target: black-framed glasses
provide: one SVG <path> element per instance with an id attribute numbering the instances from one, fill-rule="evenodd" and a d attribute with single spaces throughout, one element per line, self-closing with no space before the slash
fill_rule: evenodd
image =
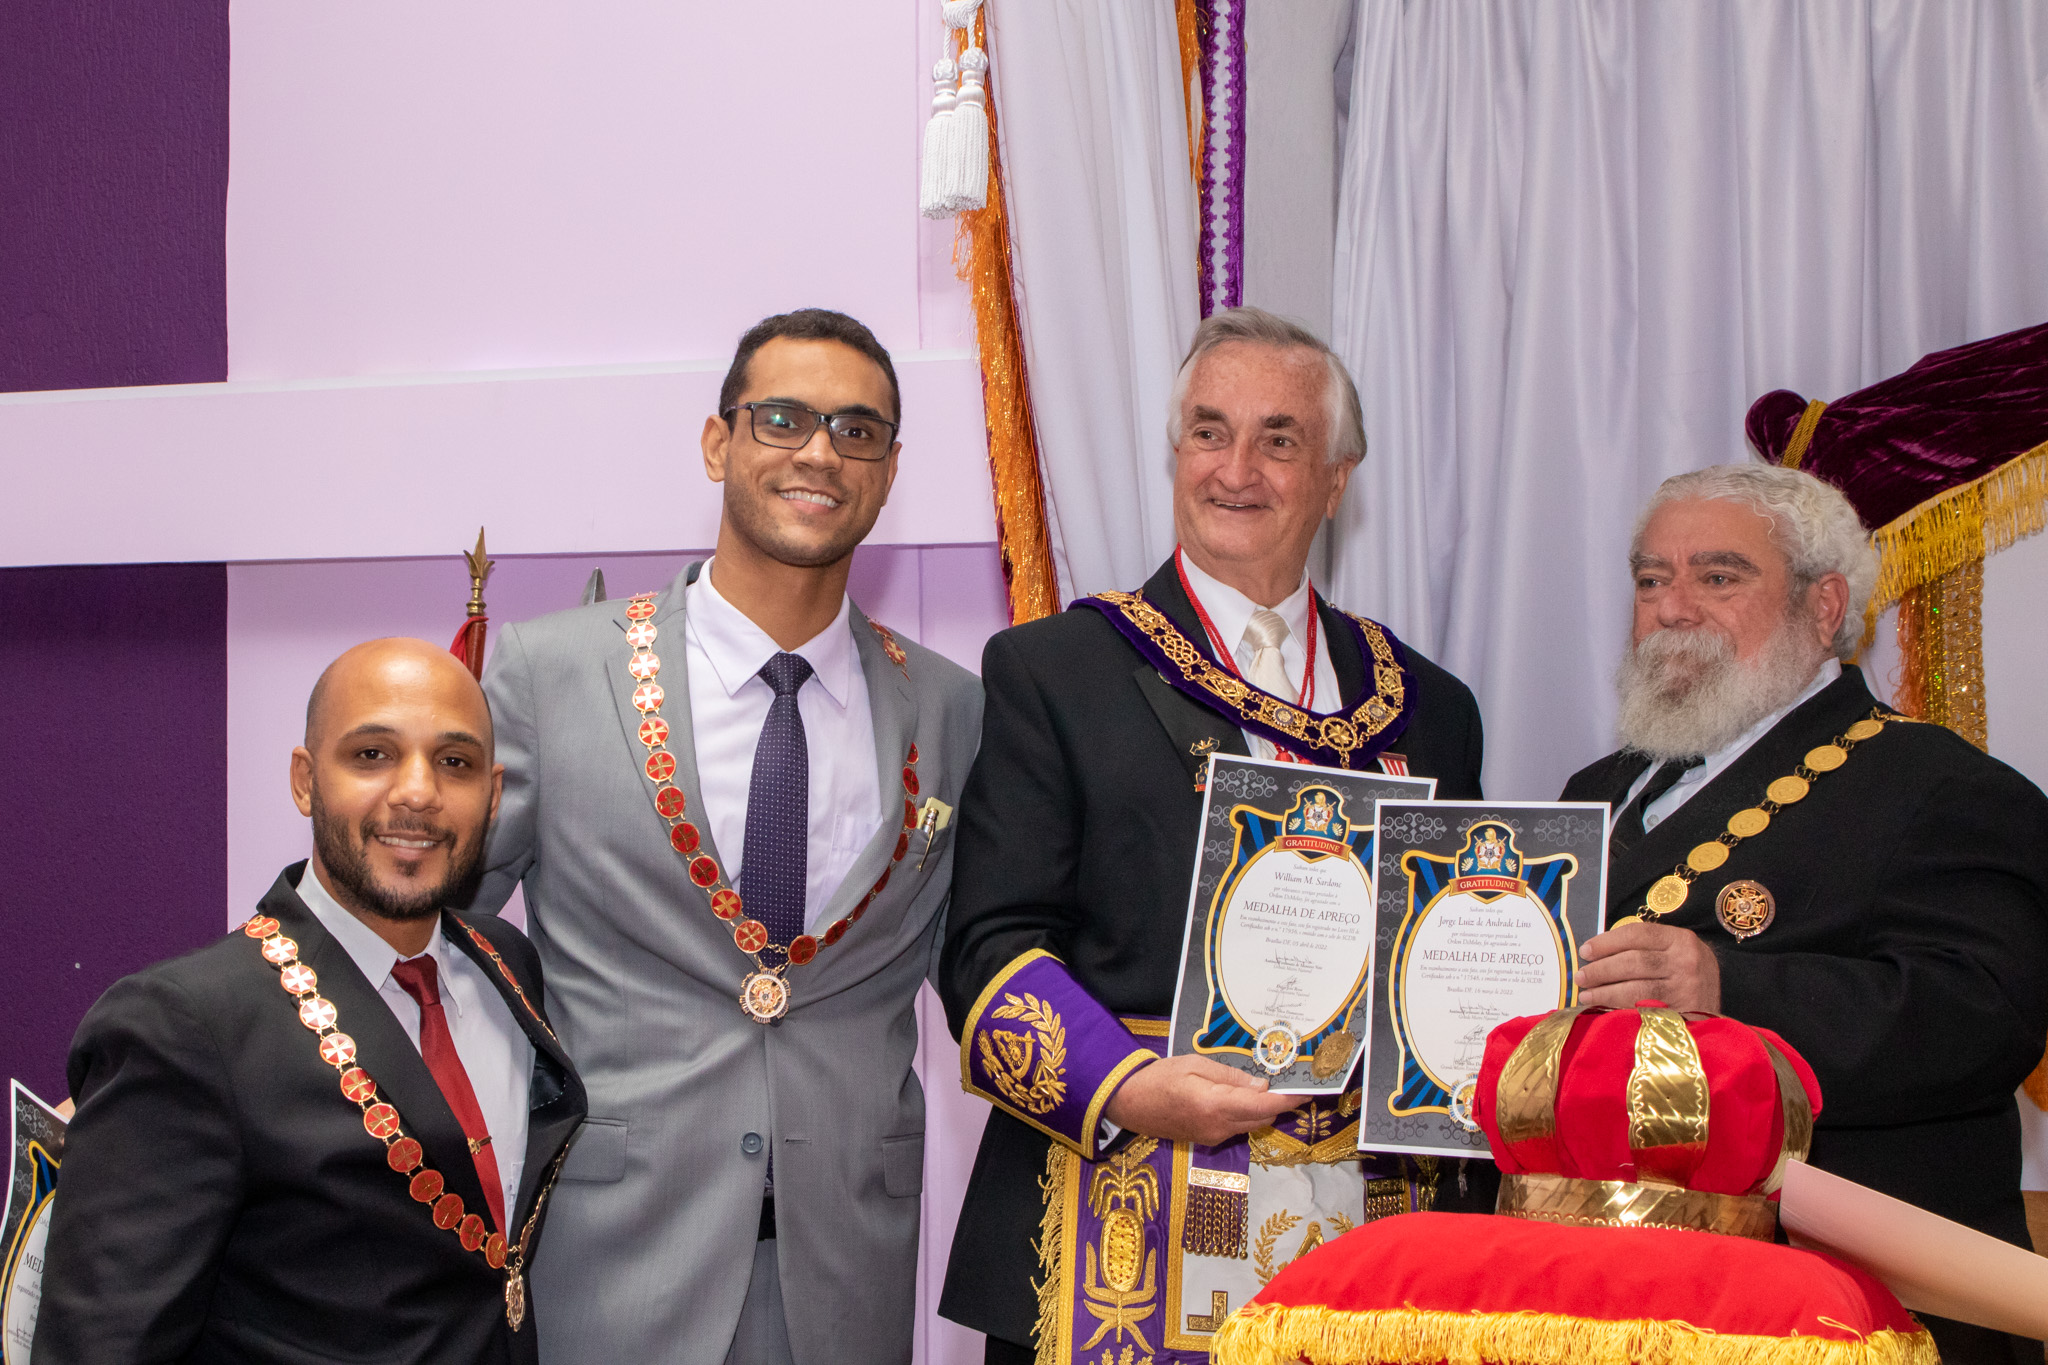
<path id="1" fill-rule="evenodd" d="M 823 414 L 800 403 L 782 400 L 742 402 L 724 413 L 729 423 L 741 409 L 748 411 L 752 435 L 757 441 L 776 448 L 799 449 L 807 445 L 821 424 L 826 426 L 832 447 L 844 459 L 873 462 L 887 458 L 899 424 L 864 414 L 851 413 Z"/>

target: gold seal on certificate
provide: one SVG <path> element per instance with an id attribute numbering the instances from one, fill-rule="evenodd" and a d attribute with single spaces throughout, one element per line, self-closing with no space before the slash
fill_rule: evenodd
<path id="1" fill-rule="evenodd" d="M 1383 796 L 1427 800 L 1434 780 L 1361 773 L 1227 755 L 1212 755 L 1171 1033 L 1171 1052 L 1202 1054 L 1268 1080 L 1276 1092 L 1304 1094 L 1341 1094 L 1359 1052 L 1364 997 L 1375 942 L 1372 805 Z"/>

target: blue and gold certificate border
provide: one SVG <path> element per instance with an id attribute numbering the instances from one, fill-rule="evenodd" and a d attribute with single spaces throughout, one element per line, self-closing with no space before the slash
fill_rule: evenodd
<path id="1" fill-rule="evenodd" d="M 1256 1034 L 1268 1021 L 1245 1021 L 1230 1002 L 1215 966 L 1221 931 L 1236 890 L 1254 863 L 1270 852 L 1285 849 L 1316 863 L 1335 857 L 1354 864 L 1369 891 L 1375 885 L 1370 873 L 1375 831 L 1369 816 L 1362 824 L 1349 819 L 1345 795 L 1333 785 L 1312 783 L 1301 788 L 1283 815 L 1242 803 L 1233 806 L 1227 816 L 1234 833 L 1231 858 L 1218 881 L 1205 917 L 1203 958 L 1208 1000 L 1202 1023 L 1192 1038 L 1195 1053 L 1254 1056 Z M 1301 1033 L 1296 1061 L 1313 1056 L 1321 1042 L 1336 1032 L 1348 1030 L 1370 979 L 1371 957 L 1369 952 L 1341 1006 L 1333 1015 Z"/>
<path id="2" fill-rule="evenodd" d="M 1413 1043 L 1402 984 L 1409 955 L 1422 925 L 1447 895 L 1460 890 L 1490 900 L 1519 894 L 1540 904 L 1565 968 L 1558 1009 L 1575 1001 L 1577 988 L 1576 940 L 1567 917 L 1568 887 L 1578 870 L 1578 857 L 1567 853 L 1524 860 L 1514 847 L 1515 835 L 1504 821 L 1474 820 L 1458 854 L 1447 856 L 1412 850 L 1401 856 L 1401 867 L 1408 880 L 1408 903 L 1391 951 L 1386 982 L 1388 1013 L 1396 1036 L 1399 1082 L 1388 1100 L 1389 1111 L 1398 1117 L 1433 1113 L 1453 1117 L 1453 1085 L 1461 1078 L 1438 1078 L 1422 1062 Z M 1478 845 L 1485 830 L 1505 844 L 1497 859 L 1488 859 Z"/>

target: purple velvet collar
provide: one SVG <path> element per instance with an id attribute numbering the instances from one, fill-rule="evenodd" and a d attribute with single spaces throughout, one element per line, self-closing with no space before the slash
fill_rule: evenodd
<path id="1" fill-rule="evenodd" d="M 1403 733 L 1413 713 L 1413 678 L 1402 646 L 1389 630 L 1365 618 L 1333 611 L 1355 638 L 1366 666 L 1367 684 L 1364 697 L 1354 706 L 1323 716 L 1313 715 L 1288 701 L 1256 688 L 1214 660 L 1204 646 L 1187 638 L 1167 615 L 1140 593 L 1109 592 L 1075 601 L 1101 612 L 1132 646 L 1172 687 L 1241 728 L 1318 765 L 1352 770 L 1373 761 Z M 1319 595 L 1313 594 L 1315 608 L 1323 606 Z"/>

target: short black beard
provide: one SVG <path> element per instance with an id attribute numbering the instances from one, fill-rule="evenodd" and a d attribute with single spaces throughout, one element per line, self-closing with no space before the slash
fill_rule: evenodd
<path id="1" fill-rule="evenodd" d="M 397 897 L 378 886 L 371 876 L 364 847 L 373 836 L 370 821 L 366 819 L 355 840 L 345 820 L 326 811 L 315 784 L 312 793 L 312 817 L 316 855 L 340 899 L 384 919 L 403 922 L 434 918 L 446 904 L 466 904 L 480 879 L 484 848 L 483 831 L 453 845 L 447 874 L 439 883 Z M 423 825 L 415 827 L 419 834 L 438 837 L 447 831 Z M 402 825 L 392 832 L 408 832 Z"/>
<path id="2" fill-rule="evenodd" d="M 741 536 L 765 555 L 779 563 L 793 567 L 814 568 L 834 564 L 851 555 L 872 528 L 873 520 L 863 527 L 848 527 L 842 538 L 817 547 L 807 546 L 784 537 L 763 503 L 778 496 L 773 493 L 757 496 L 757 489 L 729 482 L 725 496 L 723 510 Z"/>

